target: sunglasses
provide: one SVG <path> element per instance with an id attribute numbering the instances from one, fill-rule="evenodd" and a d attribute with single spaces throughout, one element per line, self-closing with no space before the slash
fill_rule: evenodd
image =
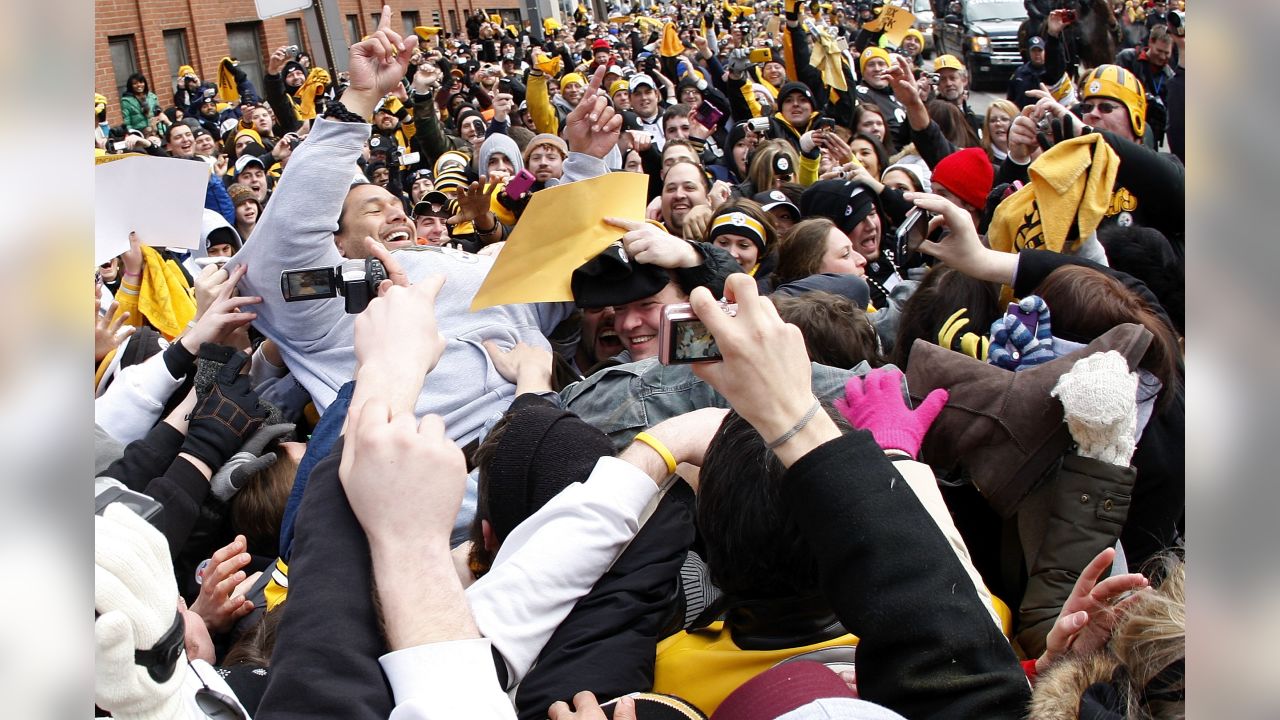
<path id="1" fill-rule="evenodd" d="M 1101 115 L 1106 115 L 1121 108 L 1121 105 L 1108 102 L 1100 102 L 1096 103 L 1086 102 L 1079 106 L 1083 114 L 1087 114 L 1091 112 L 1096 108 Z"/>

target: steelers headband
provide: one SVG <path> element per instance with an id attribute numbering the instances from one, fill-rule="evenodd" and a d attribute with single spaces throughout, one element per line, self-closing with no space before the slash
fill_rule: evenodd
<path id="1" fill-rule="evenodd" d="M 761 223 L 742 212 L 729 212 L 714 219 L 709 236 L 708 241 L 712 241 L 719 236 L 725 234 L 734 234 L 741 235 L 750 239 L 763 251 L 766 244 L 765 228 Z"/>

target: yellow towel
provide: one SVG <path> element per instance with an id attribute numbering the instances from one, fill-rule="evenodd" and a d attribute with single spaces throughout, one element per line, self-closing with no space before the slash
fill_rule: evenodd
<path id="1" fill-rule="evenodd" d="M 682 41 L 680 39 L 674 22 L 668 21 L 664 26 L 663 33 L 659 49 L 659 54 L 664 57 L 675 57 L 681 55 L 684 49 Z"/>
<path id="2" fill-rule="evenodd" d="M 295 101 L 297 119 L 301 121 L 314 119 L 317 115 L 315 104 L 315 99 L 324 89 L 330 81 L 330 76 L 324 68 L 315 67 L 311 69 L 307 78 L 299 89 Z"/>
<path id="3" fill-rule="evenodd" d="M 186 278 L 176 264 L 163 258 L 157 250 L 149 246 L 142 246 L 144 263 L 138 299 L 138 308 L 142 316 L 167 338 L 171 340 L 182 332 L 188 322 L 195 317 L 196 305 Z"/>
<path id="4" fill-rule="evenodd" d="M 232 73 L 233 62 L 230 57 L 223 57 L 219 64 L 218 71 L 218 83 L 219 95 L 223 101 L 237 103 L 240 99 L 240 94 L 233 74 Z"/>
<path id="5" fill-rule="evenodd" d="M 1060 143 L 1042 154 L 1029 168 L 1030 183 L 1003 201 L 996 210 L 988 234 L 991 248 L 1007 252 L 1016 252 L 1022 249 L 1047 249 L 1059 252 L 1072 252 L 1095 231 L 1109 207 L 1119 163 L 1119 157 L 1100 134 L 1090 134 Z M 1067 239 L 1073 224 L 1078 228 L 1078 237 L 1069 245 Z"/>
<path id="6" fill-rule="evenodd" d="M 812 49 L 810 64 L 821 72 L 824 84 L 833 90 L 845 92 L 849 90 L 843 70 L 843 55 L 836 40 L 824 29 L 820 29 L 817 40 Z"/>

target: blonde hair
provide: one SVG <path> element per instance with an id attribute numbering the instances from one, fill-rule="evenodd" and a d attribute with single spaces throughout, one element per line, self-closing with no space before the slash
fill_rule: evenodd
<path id="1" fill-rule="evenodd" d="M 754 187 L 756 192 L 765 192 L 773 189 L 775 177 L 773 167 L 774 157 L 780 153 L 785 153 L 790 158 L 793 171 L 793 177 L 797 176 L 799 171 L 799 157 L 792 145 L 785 140 L 775 139 L 761 142 L 757 147 L 751 157 L 748 169 L 748 179 Z"/>
<path id="2" fill-rule="evenodd" d="M 1161 693 L 1185 693 L 1185 669 L 1178 664 L 1185 662 L 1186 607 L 1185 602 L 1185 563 L 1169 554 L 1156 558 L 1158 575 L 1165 575 L 1157 590 L 1140 594 L 1112 634 L 1111 649 L 1128 670 L 1133 690 L 1148 688 L 1154 679 Z M 1130 692 L 1128 718 L 1152 718 L 1160 720 L 1179 720 L 1185 716 L 1185 700 L 1154 698 L 1143 704 L 1139 692 Z"/>

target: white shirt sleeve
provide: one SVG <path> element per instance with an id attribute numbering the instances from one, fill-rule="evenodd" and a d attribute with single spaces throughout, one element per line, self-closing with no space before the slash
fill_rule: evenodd
<path id="1" fill-rule="evenodd" d="M 499 685 L 489 639 L 480 638 L 436 643 L 408 648 L 383 655 L 379 661 L 392 689 L 396 704 L 389 720 L 428 720 L 460 718 L 472 718 L 478 720 L 514 720 L 516 715 L 510 700 Z"/>
<path id="2" fill-rule="evenodd" d="M 493 643 L 507 664 L 507 688 L 516 686 L 531 667 L 550 636 L 577 603 L 596 584 L 638 532 L 642 515 L 660 490 L 650 477 L 629 463 L 612 457 L 601 457 L 586 483 L 571 484 L 509 534 L 496 557 L 493 568 L 465 591 L 480 632 Z"/>
<path id="3" fill-rule="evenodd" d="M 121 370 L 103 394 L 95 400 L 95 422 L 120 443 L 125 445 L 142 438 L 159 420 L 165 404 L 182 383 L 182 379 L 172 377 L 164 360 L 162 350 L 143 362 Z"/>

